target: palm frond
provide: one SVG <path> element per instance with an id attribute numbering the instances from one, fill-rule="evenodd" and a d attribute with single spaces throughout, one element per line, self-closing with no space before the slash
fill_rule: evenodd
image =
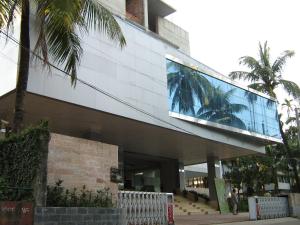
<path id="1" fill-rule="evenodd" d="M 272 66 L 272 70 L 275 72 L 277 72 L 281 73 L 285 64 L 286 64 L 287 59 L 288 59 L 294 56 L 295 54 L 295 52 L 293 51 L 287 50 L 283 52 L 281 56 L 276 59 Z"/>
<path id="2" fill-rule="evenodd" d="M 87 32 L 91 29 L 97 29 L 106 34 L 113 41 L 117 42 L 121 48 L 125 46 L 126 42 L 120 27 L 111 13 L 101 5 L 98 1 L 94 0 L 35 0 L 37 4 L 37 8 L 36 19 L 38 23 L 39 30 L 37 42 L 35 48 L 35 52 L 42 55 L 46 64 L 48 60 L 48 53 L 52 56 L 53 61 L 59 65 L 63 65 L 65 71 L 71 75 L 72 84 L 75 85 L 78 67 L 79 66 L 82 54 L 81 40 L 78 31 L 82 31 Z"/>
<path id="3" fill-rule="evenodd" d="M 71 75 L 71 81 L 74 86 L 77 75 L 77 68 L 80 63 L 80 59 L 82 54 L 82 49 L 80 43 L 80 39 L 76 31 L 76 26 L 82 24 L 82 20 L 80 18 L 80 7 L 77 0 L 76 2 L 70 0 L 62 1 L 57 0 L 49 1 L 43 1 L 39 0 L 39 6 L 37 10 L 37 15 L 43 26 L 40 31 L 40 34 L 35 48 L 37 52 L 40 49 L 46 61 L 48 58 L 47 54 L 50 53 L 54 61 L 60 65 L 64 65 L 64 70 Z"/>
<path id="4" fill-rule="evenodd" d="M 253 70 L 255 69 L 256 70 L 260 70 L 262 68 L 258 61 L 254 58 L 250 56 L 244 56 L 240 58 L 240 62 L 238 62 L 242 65 L 244 65 L 248 67 Z"/>
<path id="5" fill-rule="evenodd" d="M 260 82 L 256 83 L 253 83 L 249 85 L 248 86 L 248 87 L 258 91 L 260 92 L 264 92 L 265 90 L 265 84 L 263 83 L 258 83 Z"/>
<path id="6" fill-rule="evenodd" d="M 288 94 L 293 96 L 295 99 L 299 99 L 300 97 L 300 90 L 299 86 L 295 83 L 294 82 L 282 79 L 280 80 L 279 81 L 279 82 L 287 92 Z"/>
<path id="7" fill-rule="evenodd" d="M 19 12 L 21 1 L 19 0 L 2 0 L 4 1 L 0 1 L 0 28 L 4 28 L 5 27 L 7 31 L 8 32 L 13 24 L 15 16 L 16 13 Z"/>
<path id="8" fill-rule="evenodd" d="M 263 48 L 260 42 L 259 43 L 259 50 L 260 60 L 263 66 L 264 64 L 264 67 L 270 67 L 270 49 L 267 44 L 267 41 L 265 41 Z"/>
<path id="9" fill-rule="evenodd" d="M 88 27 L 94 29 L 98 29 L 103 32 L 112 40 L 116 42 L 121 46 L 119 47 L 123 47 L 126 45 L 126 41 L 121 29 L 114 17 L 109 10 L 108 10 L 103 6 L 102 6 L 98 0 L 82 0 L 83 4 L 82 15 Z"/>
<path id="10" fill-rule="evenodd" d="M 228 75 L 232 80 L 240 79 L 239 80 L 246 78 L 245 77 L 250 73 L 243 71 L 234 71 L 232 72 Z"/>
<path id="11" fill-rule="evenodd" d="M 293 122 L 296 122 L 296 117 L 289 117 L 286 121 L 285 123 L 288 125 Z"/>

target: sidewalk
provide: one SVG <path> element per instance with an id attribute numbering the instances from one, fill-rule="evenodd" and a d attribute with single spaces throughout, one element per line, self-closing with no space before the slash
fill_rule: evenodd
<path id="1" fill-rule="evenodd" d="M 180 216 L 175 216 L 175 224 L 178 225 L 201 225 L 214 224 L 229 223 L 236 222 L 249 221 L 249 213 L 239 213 L 238 215 L 228 214 L 218 214 L 198 215 L 192 215 L 186 216 L 188 215 Z"/>
<path id="2" fill-rule="evenodd" d="M 274 224 L 279 225 L 300 225 L 300 220 L 298 219 L 289 217 L 283 218 L 264 220 L 253 221 L 249 221 L 249 213 L 239 213 L 238 215 L 226 214 L 219 214 L 203 215 L 175 216 L 175 225 L 207 225 L 211 224 L 226 225 L 268 225 Z"/>
<path id="3" fill-rule="evenodd" d="M 295 218 L 287 217 L 285 218 L 272 219 L 266 220 L 252 221 L 238 222 L 227 224 L 229 223 L 217 224 L 220 225 L 272 225 L 270 224 L 279 225 L 298 225 L 300 224 L 300 220 Z"/>

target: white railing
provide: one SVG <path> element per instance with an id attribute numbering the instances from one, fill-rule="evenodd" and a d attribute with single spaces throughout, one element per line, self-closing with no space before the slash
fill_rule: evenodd
<path id="1" fill-rule="evenodd" d="M 289 215 L 289 211 L 288 198 L 286 197 L 250 197 L 252 198 L 248 198 L 249 210 L 250 215 L 250 219 L 254 220 L 261 219 L 271 219 L 275 218 L 288 217 Z"/>
<path id="2" fill-rule="evenodd" d="M 174 224 L 173 209 L 173 194 L 165 193 L 140 192 L 123 191 L 118 191 L 118 208 L 124 209 L 125 217 L 125 225 L 161 225 Z"/>

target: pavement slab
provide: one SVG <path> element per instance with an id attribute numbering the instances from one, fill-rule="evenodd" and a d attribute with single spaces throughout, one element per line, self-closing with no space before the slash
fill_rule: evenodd
<path id="1" fill-rule="evenodd" d="M 271 224 L 278 225 L 300 225 L 300 220 L 296 218 L 286 217 L 287 218 L 270 219 L 266 220 L 250 221 L 239 222 L 229 223 L 217 224 L 220 225 L 255 225 L 273 225 Z"/>
<path id="2" fill-rule="evenodd" d="M 187 215 L 175 216 L 175 224 L 178 225 L 201 225 L 214 224 L 229 223 L 236 222 L 249 221 L 249 213 L 239 213 L 238 215 L 228 214 L 222 214 L 194 215 Z"/>
<path id="3" fill-rule="evenodd" d="M 228 224 L 237 225 L 269 225 L 273 224 L 280 225 L 300 225 L 300 220 L 295 218 L 290 217 L 274 219 L 264 220 L 253 221 L 249 221 L 249 213 L 239 213 L 238 215 L 228 214 L 200 215 L 192 215 L 186 216 L 188 215 L 180 216 L 175 216 L 175 224 L 178 225 L 212 225 L 216 224 L 221 225 L 230 225 Z"/>

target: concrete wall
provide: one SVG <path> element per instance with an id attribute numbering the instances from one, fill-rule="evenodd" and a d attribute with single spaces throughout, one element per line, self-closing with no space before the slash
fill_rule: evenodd
<path id="1" fill-rule="evenodd" d="M 179 47 L 180 50 L 189 55 L 190 53 L 189 33 L 181 28 L 175 24 L 166 19 L 159 17 L 158 18 L 158 34 L 162 37 L 169 41 L 175 45 Z"/>
<path id="2" fill-rule="evenodd" d="M 290 214 L 291 216 L 300 218 L 300 193 L 290 193 L 288 196 L 290 210 Z"/>
<path id="3" fill-rule="evenodd" d="M 126 0 L 99 0 L 101 4 L 111 11 L 112 12 L 123 17 L 125 17 L 126 13 Z"/>
<path id="4" fill-rule="evenodd" d="M 54 184 L 59 179 L 63 180 L 63 186 L 69 188 L 73 188 L 75 187 L 80 188 L 85 184 L 89 190 L 95 190 L 109 187 L 112 193 L 116 194 L 118 189 L 117 184 L 110 182 L 110 167 L 118 167 L 118 146 L 110 145 L 104 143 L 66 136 L 52 133 L 51 136 L 51 140 L 49 144 L 48 167 L 48 184 Z"/>
<path id="5" fill-rule="evenodd" d="M 204 72 L 211 74 L 217 77 L 222 77 L 222 75 L 201 63 L 184 54 L 168 44 L 127 22 L 118 18 L 118 21 L 124 32 L 127 42 L 127 46 L 122 50 L 110 41 L 103 35 L 97 32 L 90 32 L 89 36 L 82 37 L 82 46 L 84 50 L 84 54 L 78 72 L 78 77 L 107 92 L 147 112 L 152 114 L 169 123 L 182 128 L 201 137 L 218 142 L 231 144 L 231 145 L 260 152 L 264 152 L 264 147 L 258 143 L 254 142 L 247 142 L 241 138 L 224 132 L 215 132 L 203 127 L 192 124 L 169 116 L 166 62 L 166 55 L 169 54 L 177 58 L 195 65 Z M 158 120 L 136 111 L 80 83 L 74 89 L 70 84 L 70 79 L 60 72 L 54 69 L 50 73 L 40 65 L 35 64 L 31 64 L 28 83 L 28 91 L 34 93 L 41 95 L 110 113 L 124 117 L 182 132 L 183 131 Z M 34 31 L 33 29 L 31 34 L 33 47 L 34 45 Z M 34 20 L 30 26 L 34 27 Z M 225 147 L 220 145 L 221 150 Z"/>
<path id="6" fill-rule="evenodd" d="M 36 207 L 35 210 L 34 221 L 34 225 L 68 225 L 66 224 L 79 225 L 85 224 L 94 225 L 105 225 L 109 224 L 120 225 L 124 225 L 123 213 L 122 209 L 118 209 L 114 208 L 110 209 L 102 208 L 91 208 L 79 207 L 81 208 L 74 207 L 70 207 L 66 208 L 62 207 Z"/>

